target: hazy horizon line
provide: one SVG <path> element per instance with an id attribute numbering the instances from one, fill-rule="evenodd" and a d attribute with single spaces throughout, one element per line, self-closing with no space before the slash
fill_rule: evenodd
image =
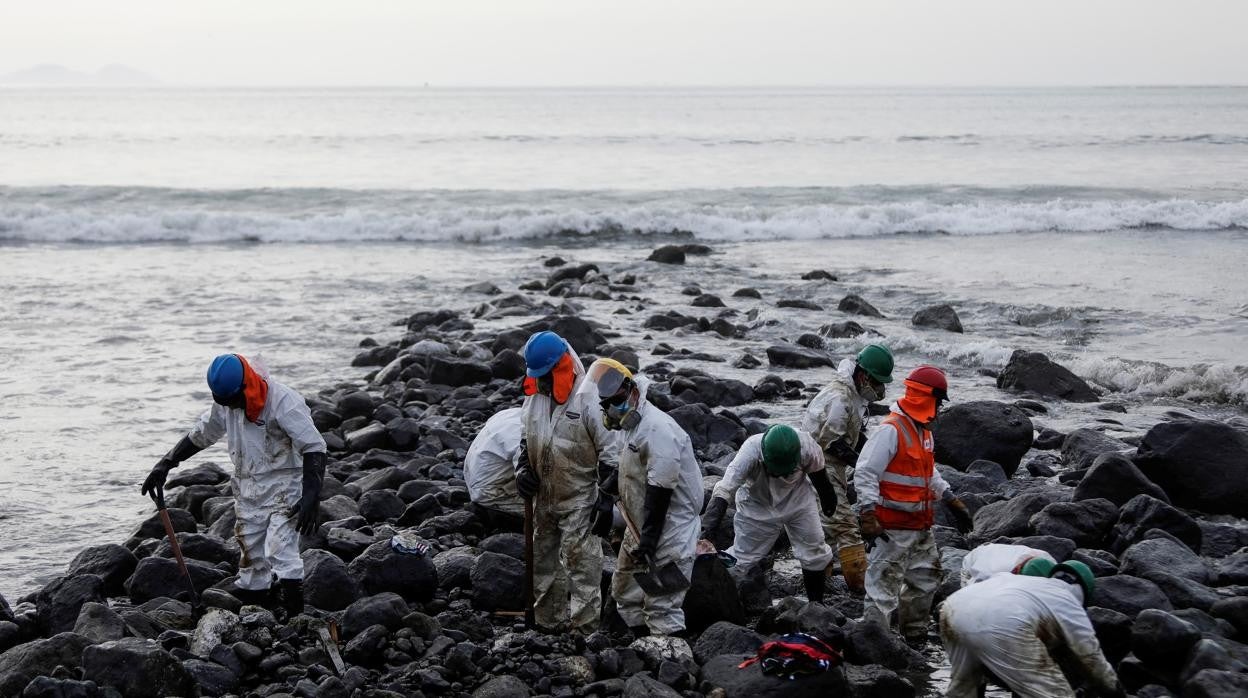
<path id="1" fill-rule="evenodd" d="M 463 90 L 476 89 L 501 90 L 529 90 L 552 89 L 585 90 L 647 89 L 664 90 L 757 89 L 1112 89 L 1247 88 L 1248 83 L 1181 83 L 1171 82 L 1159 83 L 1137 82 L 1107 83 L 784 83 L 542 83 L 520 84 L 466 83 L 444 84 L 422 83 L 386 83 L 364 84 L 326 83 L 181 83 L 163 81 L 156 84 L 93 84 L 0 82 L 0 88 L 40 90 L 75 89 L 98 89 L 102 90 L 135 89 L 153 90 L 176 89 L 393 89 Z"/>

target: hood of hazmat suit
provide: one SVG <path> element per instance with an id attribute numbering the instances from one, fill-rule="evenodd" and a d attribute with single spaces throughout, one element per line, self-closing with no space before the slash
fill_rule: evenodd
<path id="1" fill-rule="evenodd" d="M 488 419 L 470 445 L 464 460 L 464 477 L 471 501 L 483 506 L 512 514 L 523 515 L 524 505 L 516 489 L 513 463 L 519 450 L 522 428 L 522 408 L 516 407 L 498 412 Z"/>
<path id="2" fill-rule="evenodd" d="M 801 429 L 811 434 L 823 450 L 834 441 L 843 440 L 851 447 L 855 446 L 863 426 L 867 402 L 859 393 L 853 382 L 854 360 L 843 359 L 825 387 L 811 400 L 804 413 Z"/>

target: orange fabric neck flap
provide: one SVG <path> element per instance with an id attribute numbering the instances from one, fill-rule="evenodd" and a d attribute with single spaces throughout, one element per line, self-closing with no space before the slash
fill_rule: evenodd
<path id="1" fill-rule="evenodd" d="M 245 404 L 245 415 L 248 421 L 256 423 L 259 419 L 267 400 L 268 385 L 266 381 L 255 372 L 244 357 L 236 354 L 243 367 L 243 389 Z"/>
<path id="2" fill-rule="evenodd" d="M 906 389 L 906 394 L 897 403 L 906 414 L 921 425 L 927 425 L 936 417 L 937 401 L 931 393 L 931 387 L 908 380 L 904 382 Z"/>
<path id="3" fill-rule="evenodd" d="M 570 353 L 565 353 L 551 371 L 553 383 L 552 399 L 559 405 L 565 404 L 570 396 L 575 382 L 575 367 Z M 538 394 L 537 378 L 526 376 L 523 381 L 523 391 L 526 396 Z"/>

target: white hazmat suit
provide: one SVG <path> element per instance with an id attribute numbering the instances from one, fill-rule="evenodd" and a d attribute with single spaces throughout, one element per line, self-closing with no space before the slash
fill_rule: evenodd
<path id="1" fill-rule="evenodd" d="M 839 440 L 845 440 L 851 447 L 855 446 L 863 429 L 867 400 L 860 395 L 853 382 L 853 373 L 857 364 L 853 359 L 843 359 L 829 382 L 812 400 L 805 411 L 801 428 L 812 435 L 822 449 Z M 827 539 L 839 548 L 860 547 L 863 543 L 847 492 L 849 466 L 833 455 L 824 453 L 830 481 L 837 496 L 837 505 L 833 517 L 822 516 L 822 522 Z"/>
<path id="2" fill-rule="evenodd" d="M 978 547 L 971 551 L 963 558 L 961 572 L 961 586 L 966 586 L 983 581 L 997 574 L 1014 572 L 1017 567 L 1032 558 L 1040 558 L 1056 563 L 1052 555 L 1045 551 L 1020 545 L 998 544 L 986 544 Z"/>
<path id="3" fill-rule="evenodd" d="M 519 448 L 522 435 L 522 408 L 517 407 L 500 411 L 488 419 L 470 445 L 464 460 L 464 477 L 471 501 L 481 506 L 517 516 L 524 516 L 524 504 L 516 489 L 514 463 Z"/>

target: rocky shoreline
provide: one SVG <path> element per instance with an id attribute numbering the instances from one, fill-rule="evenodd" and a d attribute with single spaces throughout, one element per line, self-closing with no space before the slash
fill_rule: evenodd
<path id="1" fill-rule="evenodd" d="M 461 461 L 478 428 L 494 411 L 519 404 L 523 360 L 517 352 L 531 332 L 553 328 L 583 356 L 612 356 L 656 379 L 650 398 L 688 430 L 699 455 L 708 494 L 740 442 L 763 429 L 774 404 L 807 400 L 819 386 L 784 377 L 787 370 L 835 366 L 824 338 L 861 336 L 879 313 L 865 298 L 849 294 L 838 304 L 837 318 L 787 343 L 761 342 L 734 358 L 672 346 L 690 333 L 749 341 L 755 319 L 690 283 L 683 291 L 706 316 L 659 309 L 646 299 L 648 275 L 550 259 L 514 294 L 483 281 L 464 291 L 485 301 L 408 316 L 401 339 L 383 344 L 366 339 L 353 365 L 370 369 L 365 388 L 349 383 L 306 396 L 331 451 L 318 533 L 303 538 L 307 614 L 290 620 L 240 603 L 226 592 L 238 564 L 227 472 L 208 463 L 182 466 L 170 476 L 170 515 L 208 613 L 196 619 L 158 517 L 149 518 L 122 544 L 96 545 L 81 552 L 61 576 L 11 606 L 0 598 L 0 696 L 192 695 L 399 696 L 901 696 L 930 694 L 925 658 L 873 624 L 856 622 L 862 604 L 834 581 L 826 604 L 807 604 L 799 597 L 801 582 L 780 551 L 771 570 L 735 576 L 712 558 L 699 560 L 686 607 L 694 639 L 630 638 L 608 601 L 602 630 L 589 636 L 536 634 L 519 624 L 524 546 L 518 532 L 493 529 L 469 505 Z M 975 531 L 966 539 L 938 518 L 944 580 L 938 601 L 957 589 L 961 557 L 976 544 L 1014 541 L 1088 563 L 1100 577 L 1089 611 L 1107 656 L 1134 695 L 1244 695 L 1248 684 L 1248 420 L 1205 421 L 1180 412 L 1144 432 L 1115 439 L 1098 423 L 1062 434 L 1043 425 L 1044 415 L 1058 403 L 1100 401 L 1096 389 L 1042 355 L 1019 350 L 996 378 L 1003 400 L 954 403 L 936 426 L 937 458 L 945 478 L 975 514 Z M 847 663 L 827 674 L 788 683 L 735 667 L 768 637 L 796 630 L 809 632 L 843 649 Z M 673 274 L 692 257 L 712 253 L 702 245 L 669 245 L 650 255 L 649 274 Z M 913 324 L 953 333 L 963 329 L 953 307 L 914 308 Z M 679 365 L 686 360 L 731 363 L 760 376 L 753 385 Z M 396 533 L 428 543 L 428 555 L 412 555 L 390 545 Z M 780 308 L 824 310 L 796 294 L 776 301 Z M 584 319 L 589 302 L 612 317 L 612 327 Z M 826 270 L 803 275 L 811 284 L 836 281 Z M 742 287 L 733 297 L 756 300 L 759 291 Z M 515 324 L 498 332 L 476 328 L 501 321 Z M 643 341 L 619 341 L 624 324 Z"/>

